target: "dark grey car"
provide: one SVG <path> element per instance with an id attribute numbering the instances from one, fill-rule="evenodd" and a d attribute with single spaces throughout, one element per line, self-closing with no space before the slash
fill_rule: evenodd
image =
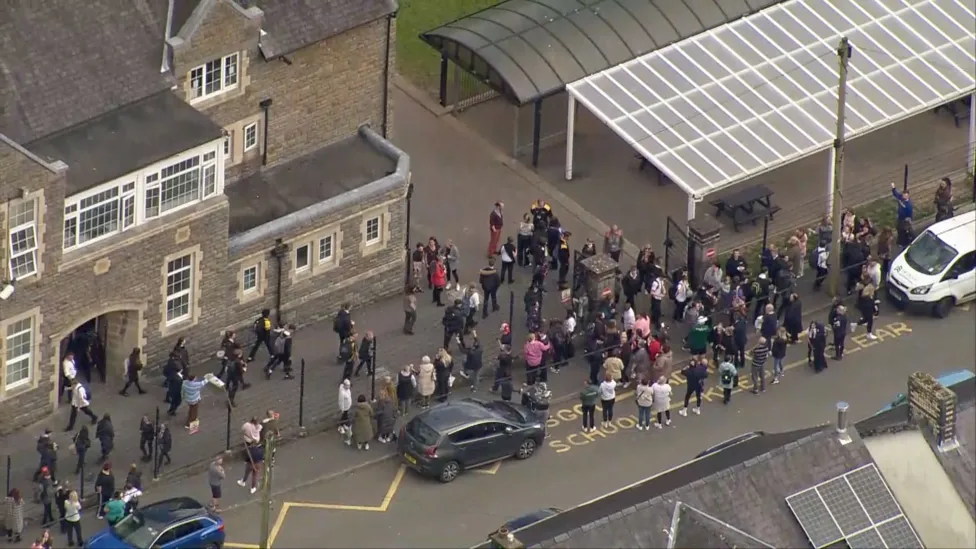
<path id="1" fill-rule="evenodd" d="M 398 449 L 404 463 L 425 476 L 434 477 L 445 483 L 453 481 L 462 471 L 511 457 L 525 459 L 532 456 L 544 440 L 545 432 L 542 418 L 524 407 L 504 401 L 481 401 L 470 397 L 437 405 L 417 415 L 404 426 L 398 439 Z"/>

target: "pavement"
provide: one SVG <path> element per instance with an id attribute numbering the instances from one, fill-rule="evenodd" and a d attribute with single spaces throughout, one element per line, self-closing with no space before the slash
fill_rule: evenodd
<path id="1" fill-rule="evenodd" d="M 861 332 L 849 339 L 847 357 L 819 375 L 806 366 L 804 344 L 789 348 L 787 372 L 782 383 L 767 386 L 767 392 L 757 396 L 739 391 L 725 407 L 713 391 L 707 391 L 702 416 L 673 414 L 673 427 L 645 432 L 634 430 L 636 411 L 630 392 L 621 393 L 613 426 L 583 435 L 575 400 L 553 407 L 548 444 L 526 462 L 508 460 L 465 473 L 449 485 L 420 477 L 394 460 L 391 446 L 377 444 L 365 452 L 347 451 L 333 432 L 312 436 L 289 445 L 278 453 L 272 488 L 273 499 L 270 517 L 271 548 L 368 547 L 465 547 L 475 545 L 506 521 L 544 507 L 570 508 L 679 465 L 706 449 L 748 431 L 779 432 L 832 421 L 837 400 L 849 401 L 851 418 L 865 418 L 891 402 L 898 393 L 905 392 L 909 374 L 919 370 L 935 374 L 976 364 L 976 349 L 969 343 L 976 332 L 976 314 L 962 307 L 945 321 L 887 312 L 876 320 L 877 341 L 868 341 Z M 259 541 L 262 509 L 257 498 L 233 484 L 243 468 L 231 463 L 224 486 L 223 515 L 229 548 L 256 549 Z M 201 474 L 153 487 L 143 503 L 181 495 L 208 499 L 206 476 Z M 91 534 L 102 525 L 86 515 L 83 528 Z M 681 405 L 682 388 L 676 385 L 674 410 Z"/>

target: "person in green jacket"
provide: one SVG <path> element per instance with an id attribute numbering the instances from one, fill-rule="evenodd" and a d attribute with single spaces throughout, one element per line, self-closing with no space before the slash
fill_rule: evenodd
<path id="1" fill-rule="evenodd" d="M 730 401 L 731 395 L 733 390 L 737 384 L 738 373 L 736 368 L 733 363 L 732 355 L 726 355 L 723 361 L 718 367 L 719 381 L 718 385 L 723 389 L 723 404 L 727 405 Z"/>
<path id="2" fill-rule="evenodd" d="M 125 517 L 125 503 L 122 499 L 120 491 L 115 491 L 110 500 L 105 503 L 103 510 L 104 515 L 109 525 L 114 525 Z"/>
<path id="3" fill-rule="evenodd" d="M 591 379 L 584 379 L 584 388 L 579 392 L 582 412 L 583 432 L 595 431 L 595 410 L 596 406 L 599 401 L 599 387 L 591 383 Z"/>
<path id="4" fill-rule="evenodd" d="M 708 343 L 712 330 L 707 324 L 708 318 L 704 316 L 699 316 L 695 325 L 691 330 L 688 336 L 687 341 L 690 352 L 693 357 L 698 357 L 706 355 Z"/>

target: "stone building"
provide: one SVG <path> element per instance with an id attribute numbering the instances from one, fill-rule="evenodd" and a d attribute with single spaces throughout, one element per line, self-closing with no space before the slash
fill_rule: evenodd
<path id="1" fill-rule="evenodd" d="M 212 355 L 224 329 L 247 329 L 261 308 L 279 309 L 284 321 L 302 325 L 334 312 L 342 300 L 358 305 L 402 289 L 409 158 L 384 139 L 392 126 L 389 87 L 394 61 L 396 0 L 89 0 L 85 2 L 13 0 L 0 3 L 0 172 L 1 287 L 13 281 L 15 291 L 0 306 L 0 433 L 23 427 L 57 410 L 61 359 L 66 351 L 93 348 L 95 360 L 103 355 L 109 381 L 121 379 L 124 360 L 133 347 L 142 347 L 148 369 L 159 369 L 177 338 L 186 336 L 192 357 Z"/>

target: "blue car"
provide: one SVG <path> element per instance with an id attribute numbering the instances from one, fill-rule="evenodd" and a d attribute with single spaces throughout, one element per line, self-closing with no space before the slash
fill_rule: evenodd
<path id="1" fill-rule="evenodd" d="M 138 509 L 113 526 L 107 528 L 89 539 L 83 547 L 90 549 L 220 549 L 225 541 L 224 524 L 220 517 L 210 512 L 199 502 L 191 498 L 181 497 L 157 502 Z"/>

